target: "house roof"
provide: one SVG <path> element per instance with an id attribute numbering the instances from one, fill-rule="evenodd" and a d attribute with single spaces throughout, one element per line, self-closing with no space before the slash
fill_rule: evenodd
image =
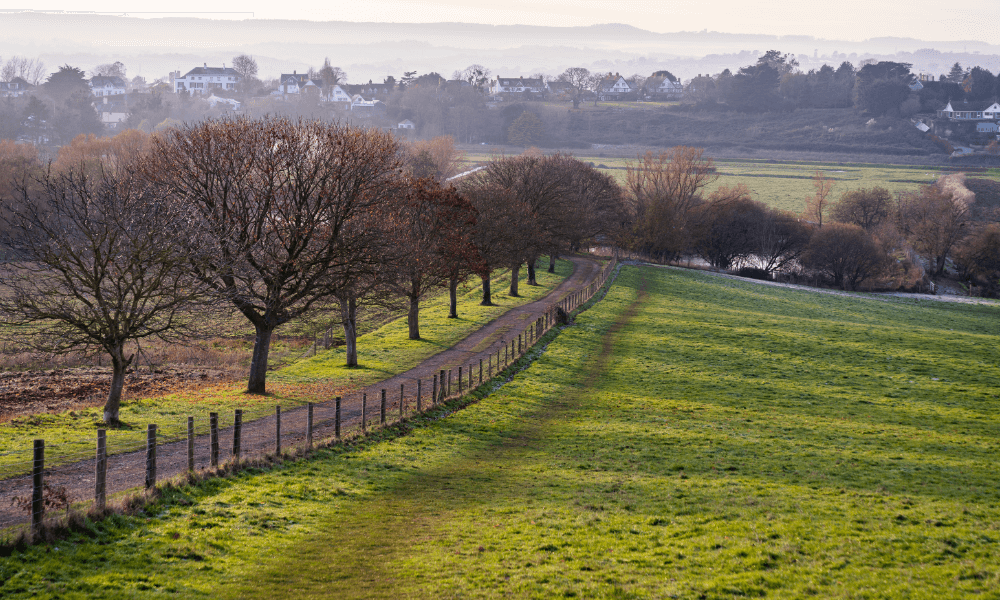
<path id="1" fill-rule="evenodd" d="M 601 87 L 602 91 L 611 91 L 613 87 L 619 83 L 619 82 L 624 83 L 631 91 L 631 86 L 622 76 L 618 75 L 619 76 L 607 77 L 601 81 Z"/>
<path id="2" fill-rule="evenodd" d="M 504 78 L 498 77 L 497 80 L 498 84 L 503 87 L 519 87 L 542 88 L 546 87 L 543 78 L 525 78 L 521 77 L 513 78 Z"/>
<path id="3" fill-rule="evenodd" d="M 945 112 L 982 112 L 998 104 L 996 101 L 964 102 L 955 102 L 949 101 L 947 105 L 941 110 Z M 999 104 L 997 108 L 1000 108 Z"/>
<path id="4" fill-rule="evenodd" d="M 90 83 L 91 87 L 107 87 L 109 86 L 117 88 L 125 88 L 126 84 L 124 80 L 117 76 L 95 76 L 91 78 Z"/>
<path id="5" fill-rule="evenodd" d="M 202 67 L 197 67 L 189 71 L 184 77 L 186 78 L 193 75 L 198 76 L 210 75 L 213 76 L 230 76 L 239 77 L 239 73 L 229 67 L 208 67 L 207 64 Z"/>

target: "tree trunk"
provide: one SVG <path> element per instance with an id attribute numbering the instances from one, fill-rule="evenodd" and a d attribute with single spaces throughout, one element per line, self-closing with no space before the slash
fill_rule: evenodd
<path id="1" fill-rule="evenodd" d="M 536 276 L 535 269 L 535 264 L 538 259 L 534 259 L 529 260 L 527 266 L 528 274 L 527 285 L 537 286 Z"/>
<path id="2" fill-rule="evenodd" d="M 255 343 L 250 368 L 250 372 L 247 390 L 248 393 L 264 395 L 266 392 L 266 374 L 267 370 L 270 345 L 274 327 L 266 325 L 255 325 L 256 331 Z"/>
<path id="3" fill-rule="evenodd" d="M 556 260 L 558 255 L 554 253 L 549 255 L 549 262 L 548 273 L 555 273 Z"/>
<path id="4" fill-rule="evenodd" d="M 348 367 L 358 367 L 357 340 L 356 315 L 356 298 L 352 295 L 345 299 L 340 298 L 341 312 L 341 320 L 345 335 L 345 351 L 346 357 L 345 365 Z"/>
<path id="5" fill-rule="evenodd" d="M 419 332 L 419 309 L 420 287 L 419 280 L 411 280 L 411 284 L 410 293 L 407 295 L 409 299 L 409 308 L 407 318 L 410 340 L 421 340 Z"/>
<path id="6" fill-rule="evenodd" d="M 483 295 L 482 300 L 480 306 L 493 306 L 491 295 L 491 274 L 484 275 L 486 276 L 481 276 Z"/>
<path id="7" fill-rule="evenodd" d="M 519 297 L 518 289 L 519 279 L 519 270 L 521 265 L 520 263 L 515 266 L 511 267 L 511 278 L 509 294 L 512 297 Z"/>
<path id="8" fill-rule="evenodd" d="M 573 100 L 573 108 L 578 110 L 580 102 L 580 98 L 578 97 L 574 97 Z"/>
<path id="9" fill-rule="evenodd" d="M 419 327 L 419 299 L 411 296 L 409 298 L 409 306 L 407 320 L 410 340 L 420 340 Z"/>
<path id="10" fill-rule="evenodd" d="M 458 275 L 452 275 L 449 282 L 450 308 L 448 318 L 458 318 L 457 309 L 457 299 Z"/>
<path id="11" fill-rule="evenodd" d="M 124 358 L 124 350 L 123 345 L 119 345 L 110 352 L 113 370 L 111 383 L 103 413 L 105 423 L 110 424 L 118 424 L 121 400 L 123 392 L 126 370 L 132 360 Z"/>

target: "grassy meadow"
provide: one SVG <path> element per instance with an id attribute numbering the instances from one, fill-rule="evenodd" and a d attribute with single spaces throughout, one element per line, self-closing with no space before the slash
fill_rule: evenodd
<path id="1" fill-rule="evenodd" d="M 894 194 L 901 192 L 914 191 L 921 185 L 933 183 L 942 175 L 950 172 L 934 166 L 889 165 L 803 161 L 797 162 L 744 159 L 715 159 L 718 177 L 705 191 L 706 196 L 720 186 L 734 186 L 742 183 L 751 190 L 753 198 L 773 207 L 798 213 L 804 210 L 806 199 L 815 193 L 812 179 L 816 170 L 835 182 L 832 193 L 834 201 L 847 191 L 878 186 L 884 187 Z M 635 157 L 616 157 L 595 155 L 592 151 L 573 151 L 573 155 L 582 160 L 593 164 L 616 178 L 624 186 L 626 175 L 626 164 L 635 162 Z M 465 164 L 469 166 L 490 160 L 491 155 L 484 153 L 468 154 Z M 1000 181 L 1000 169 L 991 169 L 986 172 L 969 175 Z"/>
<path id="2" fill-rule="evenodd" d="M 410 422 L 405 434 L 319 450 L 313 459 L 171 489 L 139 516 L 112 518 L 57 544 L 23 549 L 0 559 L 0 596 L 7 598 L 183 597 L 238 598 L 553 598 L 802 598 L 1000 598 L 1000 492 L 993 465 L 1000 445 L 998 307 L 834 296 L 719 279 L 698 272 L 626 267 L 608 295 L 557 336 L 548 335 L 533 365 L 499 390 L 460 412 L 450 407 Z"/>
<path id="3" fill-rule="evenodd" d="M 223 384 L 152 398 L 125 398 L 120 417 L 125 426 L 109 433 L 109 452 L 123 452 L 142 446 L 147 423 L 157 423 L 162 436 L 168 438 L 186 434 L 186 416 L 195 415 L 199 422 L 206 422 L 208 412 L 220 412 L 220 426 L 231 425 L 235 408 L 243 408 L 245 420 L 272 414 L 277 403 L 285 409 L 309 402 L 324 402 L 413 368 L 427 358 L 448 348 L 512 308 L 529 303 L 546 295 L 572 273 L 573 263 L 567 260 L 558 260 L 554 274 L 541 267 L 536 272 L 537 286 L 519 285 L 520 297 L 508 296 L 509 271 L 496 274 L 493 284 L 493 307 L 480 306 L 482 288 L 469 281 L 460 290 L 457 319 L 448 319 L 448 294 L 436 295 L 421 306 L 421 341 L 409 340 L 406 318 L 398 318 L 358 338 L 359 367 L 345 368 L 344 346 L 322 351 L 268 374 L 268 396 L 245 395 L 245 382 Z M 103 427 L 102 405 L 80 410 L 22 416 L 0 423 L 0 475 L 29 472 L 32 440 L 41 438 L 56 449 L 47 453 L 47 462 L 56 463 L 92 457 L 96 429 Z"/>

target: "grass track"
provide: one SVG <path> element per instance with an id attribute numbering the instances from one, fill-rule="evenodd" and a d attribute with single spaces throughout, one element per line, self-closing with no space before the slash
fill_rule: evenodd
<path id="1" fill-rule="evenodd" d="M 37 547 L 0 561 L 0 595 L 7 597 L 161 597 L 165 591 L 185 597 L 394 598 L 505 597 L 658 598 L 663 597 L 1000 598 L 1000 494 L 994 468 L 1000 430 L 996 382 L 1000 380 L 997 307 L 842 298 L 710 278 L 699 273 L 627 268 L 608 296 L 557 338 L 531 369 L 477 405 L 391 441 L 324 451 L 314 460 L 171 492 L 144 518 L 116 518 L 50 551 Z"/>

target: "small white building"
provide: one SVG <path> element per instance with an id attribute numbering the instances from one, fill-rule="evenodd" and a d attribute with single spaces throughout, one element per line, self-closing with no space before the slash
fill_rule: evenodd
<path id="1" fill-rule="evenodd" d="M 19 77 L 16 77 L 7 82 L 0 82 L 0 97 L 19 97 L 23 95 L 28 91 L 29 85 L 25 80 Z"/>
<path id="2" fill-rule="evenodd" d="M 400 129 L 415 129 L 415 125 L 410 119 L 406 119 L 398 123 L 397 128 Z"/>
<path id="3" fill-rule="evenodd" d="M 92 95 L 96 97 L 100 97 L 115 96 L 125 94 L 127 90 L 127 84 L 123 79 L 117 76 L 94 76 L 88 82 Z"/>
<path id="4" fill-rule="evenodd" d="M 328 91 L 324 99 L 330 102 L 337 102 L 350 103 L 352 100 L 351 95 L 346 92 L 340 85 L 333 85 Z"/>
<path id="5" fill-rule="evenodd" d="M 938 111 L 938 117 L 954 120 L 971 120 L 1000 119 L 1000 103 L 996 102 L 980 102 L 976 103 L 960 102 L 950 102 L 945 107 Z"/>
<path id="6" fill-rule="evenodd" d="M 631 85 L 625 80 L 623 76 L 617 75 L 602 80 L 598 94 L 598 99 L 602 101 L 617 100 L 633 91 Z"/>
<path id="7" fill-rule="evenodd" d="M 997 133 L 1000 129 L 996 122 L 980 122 L 976 124 L 976 129 L 977 133 Z"/>
<path id="8" fill-rule="evenodd" d="M 186 91 L 192 94 L 212 94 L 217 90 L 223 90 L 234 91 L 240 80 L 240 76 L 234 69 L 227 67 L 208 67 L 206 62 L 203 67 L 198 67 L 191 70 L 183 77 L 174 77 L 174 89 L 175 93 Z"/>
<path id="9" fill-rule="evenodd" d="M 503 94 L 543 94 L 548 92 L 548 87 L 545 81 L 541 78 L 506 78 L 498 77 L 490 86 L 490 94 L 494 96 L 499 96 Z"/>
<path id="10" fill-rule="evenodd" d="M 666 77 L 655 89 L 655 93 L 658 98 L 669 99 L 679 99 L 683 97 L 684 88 L 682 84 L 679 80 L 673 81 Z"/>

